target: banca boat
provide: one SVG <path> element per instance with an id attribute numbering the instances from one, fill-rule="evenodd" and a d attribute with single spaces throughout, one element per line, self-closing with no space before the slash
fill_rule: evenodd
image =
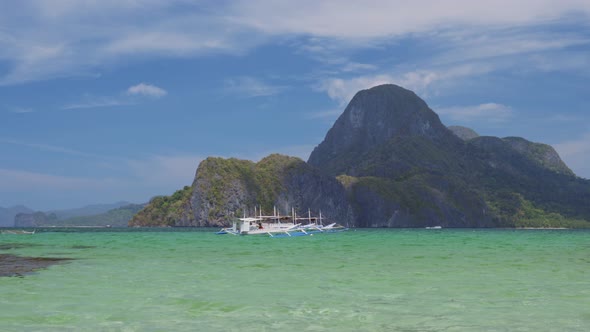
<path id="1" fill-rule="evenodd" d="M 318 217 L 312 217 L 309 209 L 307 217 L 297 217 L 293 209 L 291 215 L 286 215 L 282 216 L 277 213 L 276 207 L 272 216 L 259 215 L 254 217 L 246 217 L 234 219 L 231 227 L 221 229 L 217 234 L 248 235 L 266 235 L 272 237 L 284 237 L 307 236 L 319 233 L 333 233 L 348 230 L 346 227 L 333 223 L 324 226 L 321 211 Z"/>

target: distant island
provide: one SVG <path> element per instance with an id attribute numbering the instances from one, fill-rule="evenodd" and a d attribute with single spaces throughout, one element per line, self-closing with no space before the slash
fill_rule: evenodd
<path id="1" fill-rule="evenodd" d="M 14 219 L 17 214 L 22 213 L 31 213 L 34 211 L 26 206 L 20 205 L 16 205 L 18 206 L 13 206 L 5 208 L 6 207 L 0 207 L 0 227 L 14 227 Z"/>
<path id="2" fill-rule="evenodd" d="M 127 227 L 129 220 L 146 205 L 144 204 L 134 204 L 122 201 L 111 204 L 95 204 L 73 209 L 45 211 L 34 211 L 25 207 L 6 209 L 6 219 L 1 227 L 71 227 L 75 226 L 116 227 Z"/>

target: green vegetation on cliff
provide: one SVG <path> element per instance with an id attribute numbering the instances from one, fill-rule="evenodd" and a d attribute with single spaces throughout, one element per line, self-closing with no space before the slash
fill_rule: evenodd
<path id="1" fill-rule="evenodd" d="M 306 163 L 297 158 L 273 154 L 255 163 L 251 161 L 232 158 L 227 159 L 215 157 L 209 157 L 200 164 L 195 179 L 194 188 L 187 186 L 170 196 L 159 196 L 152 199 L 144 210 L 140 211 L 130 222 L 128 226 L 182 226 L 181 220 L 186 219 L 190 222 L 195 223 L 194 212 L 191 203 L 191 196 L 195 190 L 198 194 L 198 200 L 206 203 L 206 211 L 197 211 L 206 214 L 202 219 L 211 220 L 222 220 L 226 222 L 234 216 L 240 216 L 245 213 L 252 214 L 244 209 L 249 207 L 260 206 L 268 213 L 272 210 L 277 197 L 284 189 L 283 179 L 287 173 Z"/>
<path id="2" fill-rule="evenodd" d="M 576 176 L 561 159 L 555 150 L 550 146 L 546 144 L 531 142 L 519 137 L 504 137 L 502 140 L 510 145 L 510 147 L 517 151 L 531 161 L 546 169 L 550 170 L 556 173 L 572 176 Z"/>
<path id="3" fill-rule="evenodd" d="M 247 160 L 215 158 L 208 158 L 199 165 L 196 178 L 197 190 L 201 195 L 200 200 L 208 202 L 207 220 L 228 219 L 232 216 L 253 213 L 244 209 L 259 206 L 268 213 L 273 210 L 277 197 L 285 190 L 284 178 L 299 168 L 306 166 L 304 161 L 298 158 L 276 154 L 272 154 L 255 163 Z M 236 200 L 241 203 L 236 205 Z"/>
<path id="4" fill-rule="evenodd" d="M 128 224 L 130 227 L 137 226 L 176 226 L 179 221 L 187 217 L 185 213 L 188 207 L 190 211 L 190 200 L 192 189 L 190 186 L 186 186 L 182 189 L 177 191 L 170 196 L 157 196 L 151 199 L 149 203 L 130 220 Z"/>
<path id="5" fill-rule="evenodd" d="M 502 219 L 497 221 L 497 226 L 506 227 L 529 228 L 590 228 L 590 222 L 572 218 L 567 218 L 558 213 L 552 212 L 548 212 L 534 205 L 531 201 L 527 200 L 519 193 L 504 191 L 496 192 L 492 199 L 488 202 L 491 210 Z"/>
<path id="6" fill-rule="evenodd" d="M 346 199 L 345 190 L 336 179 L 322 174 L 299 158 L 291 157 L 278 154 L 273 154 L 264 158 L 257 163 L 233 158 L 227 159 L 212 157 L 203 160 L 199 165 L 192 187 L 187 187 L 169 197 L 156 197 L 139 213 L 130 221 L 129 226 L 227 226 L 231 219 L 244 215 L 253 216 L 255 206 L 267 215 L 272 213 L 275 206 L 282 215 L 289 214 L 294 207 L 298 214 L 307 212 L 308 208 L 317 213 L 321 210 L 325 218 L 347 224 L 351 224 L 353 220 L 352 209 Z"/>

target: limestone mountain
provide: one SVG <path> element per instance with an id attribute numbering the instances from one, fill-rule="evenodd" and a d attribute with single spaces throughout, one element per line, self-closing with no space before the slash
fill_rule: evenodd
<path id="1" fill-rule="evenodd" d="M 520 221 L 533 217 L 527 214 L 526 208 L 533 209 L 538 220 L 540 215 L 554 213 L 563 218 L 590 220 L 590 182 L 574 176 L 551 147 L 517 138 L 472 137 L 466 142 L 443 125 L 436 114 L 413 92 L 394 85 L 383 85 L 358 92 L 328 132 L 324 141 L 317 146 L 310 156 L 308 163 L 329 175 L 338 177 L 346 186 L 355 211 L 357 225 L 368 227 L 419 227 L 433 225 L 461 227 L 518 226 Z"/>
<path id="2" fill-rule="evenodd" d="M 413 153 L 417 146 L 436 145 L 440 143 L 449 143 L 450 147 L 460 145 L 462 141 L 443 125 L 436 114 L 429 109 L 428 105 L 411 91 L 392 85 L 382 85 L 357 93 L 348 105 L 343 113 L 328 132 L 323 142 L 314 149 L 309 158 L 308 163 L 335 176 L 343 173 L 354 176 L 384 172 L 388 174 L 397 173 L 399 169 L 407 169 L 423 162 L 429 162 L 422 155 Z M 396 150 L 400 145 L 396 143 L 400 138 L 408 138 L 412 141 L 404 146 L 406 150 L 403 154 L 389 155 L 387 150 L 391 144 Z M 387 162 L 377 160 L 373 158 L 390 158 Z M 387 169 L 381 169 L 382 164 Z"/>
<path id="3" fill-rule="evenodd" d="M 272 214 L 275 206 L 282 215 L 289 214 L 292 206 L 300 216 L 310 208 L 316 214 L 321 210 L 324 217 L 345 224 L 352 224 L 354 220 L 352 208 L 347 200 L 345 189 L 335 178 L 324 175 L 298 158 L 274 154 L 255 163 L 251 161 L 232 158 L 228 159 L 210 157 L 200 163 L 192 186 L 187 187 L 171 196 L 154 198 L 146 208 L 138 213 L 130 222 L 129 226 L 218 226 L 227 225 L 232 218 L 244 214 L 253 215 L 254 206 L 260 206 L 265 214 Z"/>

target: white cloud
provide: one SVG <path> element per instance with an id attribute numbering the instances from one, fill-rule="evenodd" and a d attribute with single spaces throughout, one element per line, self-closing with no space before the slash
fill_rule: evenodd
<path id="1" fill-rule="evenodd" d="M 270 96 L 275 95 L 283 91 L 286 87 L 282 86 L 272 85 L 266 83 L 259 79 L 252 77 L 239 77 L 226 80 L 225 83 L 226 90 L 231 93 L 246 97 L 255 97 Z"/>
<path id="2" fill-rule="evenodd" d="M 132 86 L 127 89 L 127 95 L 135 95 L 151 97 L 158 98 L 165 96 L 167 93 L 167 91 L 154 85 L 143 83 L 142 83 Z"/>
<path id="3" fill-rule="evenodd" d="M 547 31 L 539 28 L 535 29 L 525 26 L 490 28 L 483 30 L 476 28 L 472 30 L 461 30 L 455 29 L 436 34 L 431 37 L 434 44 L 438 39 L 442 44 L 442 51 L 437 57 L 437 62 L 462 62 L 489 58 L 550 51 L 590 44 L 590 38 L 585 34 L 578 31 L 568 32 Z"/>
<path id="4" fill-rule="evenodd" d="M 507 120 L 513 116 L 514 112 L 510 106 L 494 103 L 486 103 L 486 104 L 463 106 L 458 106 L 438 108 L 433 111 L 444 117 L 448 117 L 455 121 L 461 122 L 484 121 L 501 122 Z"/>
<path id="5" fill-rule="evenodd" d="M 367 89 L 377 85 L 385 84 L 394 82 L 394 78 L 390 75 L 376 75 L 372 76 L 363 76 L 350 79 L 344 79 L 336 78 L 324 80 L 317 88 L 320 91 L 325 91 L 331 99 L 335 100 L 342 106 L 348 103 L 359 90 Z"/>
<path id="6" fill-rule="evenodd" d="M 576 52 L 572 51 L 568 52 L 555 52 L 551 54 L 536 54 L 532 55 L 527 59 L 530 65 L 536 70 L 547 72 L 564 71 L 587 72 L 590 68 L 590 53 L 584 50 Z"/>
<path id="7" fill-rule="evenodd" d="M 12 109 L 11 108 L 11 112 L 16 113 L 32 113 L 33 111 L 33 109 L 31 108 L 27 108 L 17 107 Z"/>
<path id="8" fill-rule="evenodd" d="M 421 0 L 411 2 L 384 0 L 358 1 L 328 1 L 304 0 L 295 2 L 287 0 L 270 1 L 260 0 L 245 0 L 235 2 L 230 11 L 234 20 L 269 34 L 298 34 L 347 39 L 385 38 L 389 37 L 435 30 L 452 25 L 462 25 L 467 27 L 532 24 L 538 22 L 546 22 L 574 12 L 586 15 L 590 14 L 590 2 L 575 0 L 522 0 L 517 7 L 511 0 L 502 0 L 487 2 L 480 2 L 468 0 L 451 0 L 447 1 Z M 361 21 L 364 24 L 354 24 Z"/>
<path id="9" fill-rule="evenodd" d="M 132 33 L 125 37 L 113 40 L 110 44 L 105 47 L 106 52 L 115 55 L 153 54 L 163 55 L 166 54 L 171 54 L 179 56 L 187 56 L 200 53 L 204 53 L 208 51 L 228 51 L 232 49 L 231 45 L 222 38 L 216 38 L 215 36 L 195 38 L 193 34 L 185 34 L 177 31 L 167 32 L 154 31 L 152 32 L 144 32 Z"/>
<path id="10" fill-rule="evenodd" d="M 76 15 L 82 12 L 87 12 L 86 15 L 102 15 L 116 12 L 116 10 L 123 11 L 136 11 L 140 12 L 146 8 L 155 9 L 161 8 L 167 6 L 159 0 L 144 0 L 140 1 L 134 0 L 52 0 L 33 0 L 27 1 L 37 14 L 47 19 L 55 20 L 59 20 L 69 16 Z M 170 0 L 169 3 L 175 0 Z"/>
<path id="11" fill-rule="evenodd" d="M 422 96 L 428 95 L 433 89 L 434 83 L 450 84 L 457 79 L 485 74 L 493 70 L 493 67 L 489 65 L 472 63 L 434 69 L 423 69 L 406 72 L 361 76 L 343 79 L 344 78 L 332 78 L 323 80 L 316 88 L 319 91 L 325 91 L 331 99 L 335 100 L 342 106 L 346 105 L 358 91 L 383 84 L 395 84 L 411 90 Z"/>
<path id="12" fill-rule="evenodd" d="M 80 101 L 74 102 L 63 106 L 60 108 L 64 110 L 85 109 L 112 107 L 134 105 L 140 101 L 136 98 L 132 98 L 135 96 L 146 97 L 150 97 L 155 99 L 160 98 L 166 95 L 167 91 L 154 85 L 140 83 L 130 87 L 123 93 L 119 96 L 95 96 L 88 94 L 84 95 Z"/>
<path id="13" fill-rule="evenodd" d="M 513 111 L 511 107 L 502 104 L 494 103 L 483 103 L 485 104 L 466 106 L 458 106 L 442 108 L 438 108 L 433 111 L 444 117 L 448 117 L 454 121 L 463 122 L 484 121 L 501 122 L 507 120 L 513 116 Z"/>
<path id="14" fill-rule="evenodd" d="M 112 107 L 128 105 L 136 104 L 134 102 L 111 97 L 87 97 L 82 101 L 78 102 L 69 104 L 62 106 L 62 110 L 85 109 L 95 108 Z"/>
<path id="15" fill-rule="evenodd" d="M 484 30 L 492 28 L 522 27 L 551 23 L 566 19 L 584 23 L 590 12 L 590 2 L 582 0 L 522 0 L 517 7 L 510 0 L 501 0 L 484 3 L 468 0 L 433 1 L 425 0 L 410 3 L 406 1 L 374 0 L 368 2 L 350 1 L 291 1 L 241 0 L 229 2 L 191 2 L 184 0 L 156 1 L 116 0 L 57 0 L 53 1 L 32 0 L 0 3 L 0 20 L 4 23 L 0 34 L 0 60 L 9 65 L 8 69 L 0 79 L 0 84 L 5 85 L 69 76 L 92 75 L 106 66 L 111 66 L 132 57 L 184 57 L 215 53 L 240 54 L 260 44 L 277 40 L 273 37 L 294 36 L 326 41 L 334 47 L 365 48 L 369 45 L 401 36 L 423 37 L 443 31 L 472 31 L 472 35 L 463 45 L 471 45 L 468 49 L 457 47 L 462 52 L 449 50 L 449 57 L 455 57 L 465 50 L 465 56 L 471 58 L 494 54 L 503 54 L 551 48 L 555 49 L 588 42 L 575 36 L 564 37 L 559 32 L 544 38 L 512 37 L 507 33 L 499 39 L 480 34 Z M 359 64 L 351 60 L 349 65 L 343 65 L 343 71 L 371 70 L 372 64 Z M 441 43 L 448 41 L 453 45 L 461 45 L 461 36 L 441 36 Z M 320 42 L 309 47 L 321 48 Z"/>
<path id="16" fill-rule="evenodd" d="M 4 76 L 0 76 L 0 85 L 10 85 L 34 81 L 40 78 L 54 78 L 69 75 L 62 69 L 71 68 L 67 61 L 72 60 L 68 54 L 64 45 L 53 45 L 49 42 L 43 41 L 32 41 L 22 40 L 15 41 L 20 37 L 14 37 L 9 39 L 4 39 L 0 38 L 0 47 L 4 48 L 8 47 L 8 50 L 0 50 L 0 60 L 5 59 L 11 62 L 12 65 Z"/>
<path id="17" fill-rule="evenodd" d="M 110 1 L 72 1 L 59 0 L 55 1 L 26 1 L 0 4 L 0 21 L 4 24 L 0 34 L 0 61 L 5 61 L 10 65 L 0 78 L 0 85 L 10 85 L 62 77 L 74 77 L 92 75 L 106 67 L 110 67 L 132 57 L 142 58 L 192 56 L 220 52 L 240 54 L 240 50 L 256 45 L 258 37 L 245 27 L 235 28 L 224 17 L 222 8 L 211 10 L 204 8 L 214 6 L 205 3 L 193 4 L 183 0 L 159 1 L 138 1 L 134 0 Z"/>
<path id="18" fill-rule="evenodd" d="M 344 72 L 352 72 L 369 71 L 376 70 L 377 66 L 370 64 L 354 62 L 348 62 L 343 65 L 341 69 Z"/>

